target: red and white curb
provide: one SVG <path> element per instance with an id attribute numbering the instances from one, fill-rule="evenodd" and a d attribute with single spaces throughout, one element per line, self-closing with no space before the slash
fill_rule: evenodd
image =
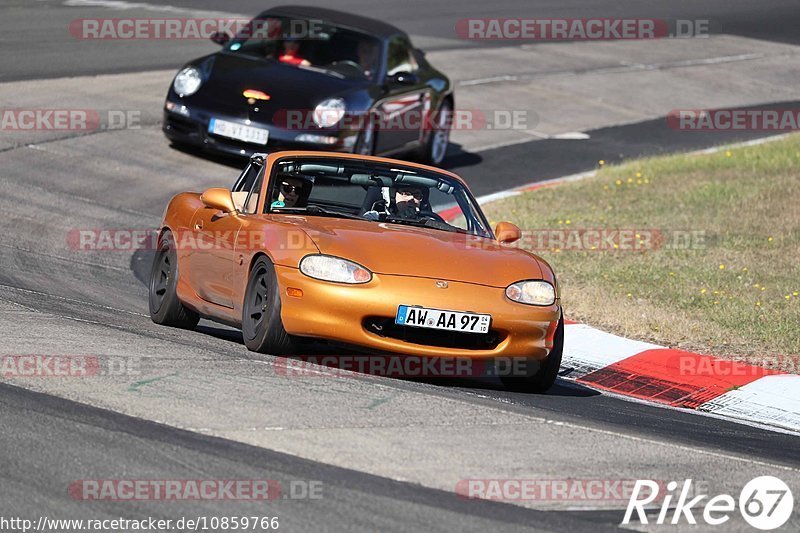
<path id="1" fill-rule="evenodd" d="M 561 376 L 577 383 L 622 395 L 675 407 L 693 409 L 731 419 L 800 432 L 800 375 L 788 374 L 739 362 L 660 346 L 613 335 L 583 324 L 565 324 L 565 342 Z"/>
<path id="2" fill-rule="evenodd" d="M 711 414 L 736 421 L 800 432 L 800 375 L 790 374 L 729 360 L 663 347 L 610 334 L 583 324 L 567 323 L 565 327 L 565 342 L 561 377 L 593 388 L 677 408 L 687 408 Z M 535 190 L 596 175 L 595 170 L 559 178 L 542 181 L 476 198 L 482 207 L 489 203 Z M 709 154 L 733 148 L 756 145 L 784 138 L 785 134 L 740 143 L 690 152 L 689 155 Z"/>

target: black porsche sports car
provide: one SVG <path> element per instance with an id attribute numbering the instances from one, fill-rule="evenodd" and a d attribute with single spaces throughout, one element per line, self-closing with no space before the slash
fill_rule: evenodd
<path id="1" fill-rule="evenodd" d="M 390 24 L 332 10 L 309 7 L 275 7 L 260 14 L 234 36 L 218 33 L 211 39 L 224 47 L 219 52 L 193 60 L 177 72 L 165 102 L 163 132 L 173 143 L 200 146 L 210 150 L 241 156 L 280 149 L 309 149 L 385 155 L 414 152 L 429 163 L 440 164 L 447 150 L 454 103 L 451 81 L 427 62 L 423 52 L 413 47 L 407 34 Z"/>

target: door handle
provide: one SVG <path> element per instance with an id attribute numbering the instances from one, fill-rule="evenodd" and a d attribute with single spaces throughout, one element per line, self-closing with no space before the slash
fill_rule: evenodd
<path id="1" fill-rule="evenodd" d="M 199 231 L 203 229 L 203 221 L 201 220 L 199 221 L 197 221 L 194 225 L 194 229 Z"/>

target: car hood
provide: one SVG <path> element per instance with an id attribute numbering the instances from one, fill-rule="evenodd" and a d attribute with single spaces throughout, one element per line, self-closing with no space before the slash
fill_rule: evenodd
<path id="1" fill-rule="evenodd" d="M 220 105 L 251 110 L 257 106 L 261 114 L 272 114 L 279 111 L 292 110 L 313 110 L 320 101 L 328 97 L 339 96 L 366 86 L 367 82 L 363 80 L 341 79 L 334 76 L 272 61 L 231 53 L 218 53 L 210 59 L 206 67 L 208 71 L 206 81 L 195 96 Z M 268 101 L 261 101 L 250 107 L 242 93 L 247 89 L 262 91 L 271 97 Z"/>
<path id="2" fill-rule="evenodd" d="M 542 272 L 540 264 L 536 257 L 521 250 L 501 245 L 493 240 L 458 233 L 386 223 L 316 217 L 284 216 L 282 222 L 292 222 L 302 227 L 322 253 L 345 258 L 360 264 L 377 274 L 401 275 L 471 283 L 504 288 L 510 284 L 523 279 L 541 279 Z"/>

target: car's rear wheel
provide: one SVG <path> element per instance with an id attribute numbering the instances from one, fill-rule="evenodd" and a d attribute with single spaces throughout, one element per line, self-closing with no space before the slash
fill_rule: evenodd
<path id="1" fill-rule="evenodd" d="M 564 325 L 562 316 L 559 320 L 554 337 L 553 348 L 547 358 L 543 361 L 528 361 L 528 367 L 536 370 L 525 376 L 502 376 L 501 380 L 506 388 L 519 392 L 544 393 L 552 387 L 558 375 L 562 360 L 564 341 Z"/>
<path id="2" fill-rule="evenodd" d="M 245 344 L 248 349 L 256 352 L 277 355 L 291 354 L 294 347 L 294 340 L 286 331 L 281 320 L 281 308 L 280 289 L 272 262 L 267 257 L 263 256 L 257 259 L 250 272 L 243 305 L 242 330 Z"/>
<path id="3" fill-rule="evenodd" d="M 160 237 L 158 249 L 153 263 L 149 285 L 149 308 L 151 319 L 158 324 L 186 329 L 194 329 L 199 320 L 199 315 L 186 307 L 179 300 L 176 292 L 178 273 L 177 255 L 173 237 L 170 232 L 166 232 Z"/>
<path id="4" fill-rule="evenodd" d="M 440 165 L 443 161 L 446 155 L 449 144 L 449 138 L 452 125 L 452 118 L 453 112 L 452 107 L 449 101 L 445 100 L 440 106 L 438 111 L 433 115 L 430 134 L 421 154 L 424 161 L 430 164 L 436 165 Z"/>

